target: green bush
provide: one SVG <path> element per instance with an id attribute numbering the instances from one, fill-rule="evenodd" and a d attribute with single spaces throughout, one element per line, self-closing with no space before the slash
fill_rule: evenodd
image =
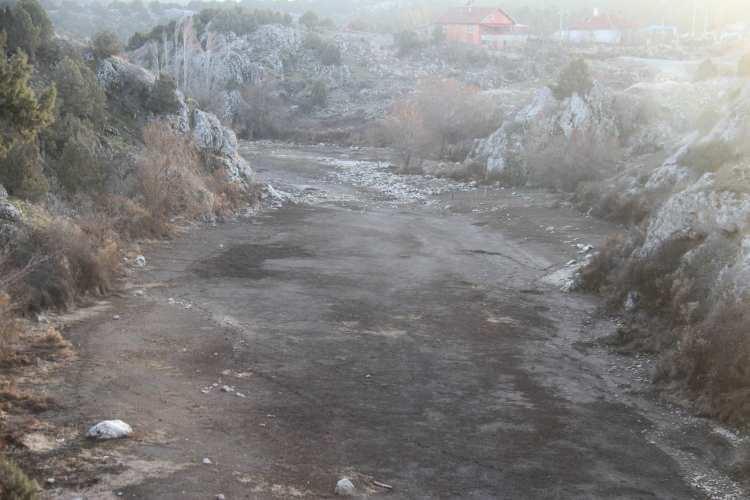
<path id="1" fill-rule="evenodd" d="M 422 43 L 419 38 L 416 32 L 412 31 L 402 31 L 395 36 L 395 40 L 398 54 L 400 56 L 405 56 L 422 47 Z"/>
<path id="2" fill-rule="evenodd" d="M 0 9 L 0 31 L 4 31 L 7 35 L 7 46 L 11 53 L 15 53 L 18 49 L 22 50 L 31 60 L 35 59 L 39 49 L 49 45 L 54 34 L 53 26 L 43 7 L 35 0 L 19 0 L 14 6 L 6 5 Z"/>
<path id="3" fill-rule="evenodd" d="M 311 107 L 323 107 L 326 105 L 328 98 L 328 90 L 325 82 L 319 80 L 313 83 L 310 92 L 310 98 L 309 103 Z"/>
<path id="4" fill-rule="evenodd" d="M 593 86 L 593 80 L 591 76 L 588 64 L 582 59 L 578 59 L 568 64 L 562 71 L 557 82 L 552 88 L 556 98 L 562 100 L 571 97 L 574 93 L 582 97 L 586 96 Z"/>
<path id="5" fill-rule="evenodd" d="M 315 12 L 311 11 L 306 11 L 299 19 L 299 23 L 304 26 L 305 26 L 309 29 L 316 29 L 320 22 L 319 16 Z"/>
<path id="6" fill-rule="evenodd" d="M 106 98 L 103 90 L 98 84 L 95 74 L 84 64 L 82 60 L 65 57 L 54 67 L 53 76 L 58 92 L 58 105 L 61 115 L 70 113 L 80 118 L 85 118 L 99 124 L 104 118 Z"/>
<path id="7" fill-rule="evenodd" d="M 156 114 L 165 114 L 174 113 L 179 110 L 180 104 L 178 97 L 176 93 L 177 88 L 176 83 L 172 77 L 166 73 L 162 73 L 157 80 L 150 94 L 147 105 L 149 110 Z"/>
<path id="8" fill-rule="evenodd" d="M 28 64 L 26 56 L 22 54 L 17 54 L 11 58 L 5 56 L 5 35 L 0 32 L 0 104 L 0 159 L 4 157 L 17 142 L 27 142 L 33 140 L 39 131 L 54 121 L 54 110 L 56 98 L 56 92 L 54 86 L 48 89 L 38 97 L 29 83 L 32 73 L 32 67 Z"/>
<path id="9" fill-rule="evenodd" d="M 49 188 L 49 184 L 43 172 L 37 144 L 33 143 L 18 143 L 0 163 L 0 181 L 12 195 L 32 200 L 37 200 L 46 194 Z"/>
<path id="10" fill-rule="evenodd" d="M 116 55 L 122 52 L 123 48 L 122 44 L 118 36 L 110 31 L 101 31 L 94 35 L 92 42 L 92 47 L 97 58 L 104 58 Z"/>
<path id="11" fill-rule="evenodd" d="M 0 457 L 0 497 L 6 500 L 38 500 L 40 489 L 36 482 L 28 478 L 20 468 L 11 461 L 1 456 Z"/>
<path id="12" fill-rule="evenodd" d="M 88 193 L 100 191 L 104 180 L 103 166 L 93 151 L 92 147 L 79 138 L 71 138 L 65 145 L 58 163 L 57 173 L 60 184 L 69 193 L 83 192 Z"/>
<path id="13" fill-rule="evenodd" d="M 313 33 L 311 33 L 305 38 L 304 47 L 315 52 L 318 57 L 324 65 L 340 65 L 342 57 L 340 49 L 335 43 L 325 40 L 318 35 Z"/>

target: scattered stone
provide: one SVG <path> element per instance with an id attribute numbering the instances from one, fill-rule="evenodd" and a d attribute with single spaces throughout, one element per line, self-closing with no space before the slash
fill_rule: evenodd
<path id="1" fill-rule="evenodd" d="M 225 495 L 221 494 L 217 494 L 215 498 L 217 500 L 225 500 Z"/>
<path id="2" fill-rule="evenodd" d="M 87 433 L 87 437 L 100 440 L 107 440 L 124 438 L 129 436 L 133 432 L 131 426 L 120 420 L 111 420 L 107 421 L 103 421 L 90 428 Z"/>
<path id="3" fill-rule="evenodd" d="M 47 484 L 54 484 L 56 482 L 55 478 L 47 478 L 46 481 Z"/>
<path id="4" fill-rule="evenodd" d="M 352 497 L 356 495 L 356 490 L 354 485 L 351 480 L 347 478 L 343 478 L 337 482 L 335 490 L 335 494 L 339 496 L 343 496 Z"/>
<path id="5" fill-rule="evenodd" d="M 137 297 L 142 297 L 145 295 L 145 291 L 140 289 L 134 292 L 134 295 Z"/>
<path id="6" fill-rule="evenodd" d="M 4 200 L 8 198 L 8 193 L 4 186 L 1 183 L 0 186 L 0 200 Z"/>
<path id="7" fill-rule="evenodd" d="M 203 458 L 202 461 L 203 464 L 206 465 L 211 465 L 213 463 L 211 459 L 207 458 Z"/>
<path id="8" fill-rule="evenodd" d="M 140 255 L 136 257 L 135 261 L 135 265 L 138 267 L 145 267 L 146 265 L 146 258 L 142 255 Z"/>
<path id="9" fill-rule="evenodd" d="M 121 319 L 120 315 L 114 315 L 113 317 L 113 321 L 114 320 L 116 321 Z"/>

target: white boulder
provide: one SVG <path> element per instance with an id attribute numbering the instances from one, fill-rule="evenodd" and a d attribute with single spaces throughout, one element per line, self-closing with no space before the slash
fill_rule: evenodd
<path id="1" fill-rule="evenodd" d="M 132 434 L 132 429 L 130 425 L 120 420 L 109 420 L 100 422 L 89 429 L 86 435 L 90 438 L 100 440 L 108 440 L 125 438 Z"/>
<path id="2" fill-rule="evenodd" d="M 339 496 L 353 497 L 356 493 L 356 489 L 352 481 L 347 478 L 343 478 L 337 482 L 335 489 L 335 494 Z"/>

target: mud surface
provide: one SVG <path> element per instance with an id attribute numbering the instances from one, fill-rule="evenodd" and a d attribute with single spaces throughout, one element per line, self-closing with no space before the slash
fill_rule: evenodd
<path id="1" fill-rule="evenodd" d="M 742 498 L 737 486 L 712 466 L 715 455 L 732 451 L 729 438 L 718 439 L 714 426 L 666 406 L 649 392 L 649 360 L 613 356 L 594 341 L 614 328 L 594 314 L 598 303 L 591 297 L 564 293 L 539 281 L 573 259 L 582 259 L 577 244 L 599 244 L 612 227 L 580 215 L 552 195 L 541 192 L 518 192 L 422 178 L 399 177 L 394 189 L 386 164 L 371 159 L 383 152 L 292 148 L 267 143 L 244 148 L 262 178 L 272 183 L 287 201 L 282 208 L 212 228 L 199 228 L 179 240 L 151 247 L 146 269 L 136 272 L 129 295 L 112 301 L 112 309 L 77 323 L 66 332 L 79 350 L 79 359 L 54 389 L 66 408 L 49 416 L 61 427 L 81 430 L 104 418 L 121 418 L 135 427 L 136 437 L 120 442 L 92 445 L 75 438 L 53 453 L 39 474 L 57 478 L 46 493 L 51 498 L 211 499 L 220 493 L 229 498 L 331 498 L 337 479 L 351 477 L 363 498 L 590 498 L 633 499 Z M 702 446 L 714 432 L 714 447 Z"/>

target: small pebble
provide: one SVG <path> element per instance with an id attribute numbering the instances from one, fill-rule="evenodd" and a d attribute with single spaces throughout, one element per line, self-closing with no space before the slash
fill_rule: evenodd
<path id="1" fill-rule="evenodd" d="M 202 463 L 205 465 L 211 465 L 213 462 L 208 458 L 203 458 Z"/>

